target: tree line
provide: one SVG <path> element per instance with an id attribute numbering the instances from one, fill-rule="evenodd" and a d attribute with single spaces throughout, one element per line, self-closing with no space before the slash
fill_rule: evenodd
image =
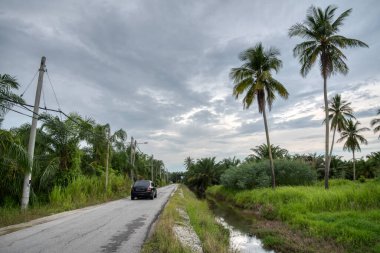
<path id="1" fill-rule="evenodd" d="M 315 153 L 297 154 L 291 154 L 288 150 L 272 144 L 271 149 L 264 143 L 251 149 L 252 153 L 242 160 L 235 158 L 225 158 L 218 162 L 215 157 L 205 157 L 196 160 L 188 156 L 184 161 L 184 166 L 187 171 L 170 173 L 169 178 L 172 182 L 185 183 L 195 192 L 200 196 L 203 196 L 205 191 L 209 186 L 222 184 L 228 187 L 240 189 L 250 189 L 260 187 L 270 187 L 271 183 L 271 168 L 269 165 L 269 150 L 271 150 L 275 171 L 277 175 L 277 185 L 307 185 L 324 179 L 325 160 L 323 155 L 319 155 Z M 376 178 L 380 176 L 380 152 L 373 152 L 364 158 L 357 160 L 346 160 L 339 156 L 331 155 L 329 178 L 354 180 L 354 170 L 359 181 L 363 182 L 368 179 Z"/>
<path id="2" fill-rule="evenodd" d="M 164 183 L 165 177 L 164 163 L 136 149 L 136 142 L 131 144 L 127 140 L 127 133 L 123 128 L 112 133 L 110 124 L 100 124 L 90 118 L 83 117 L 76 113 L 71 113 L 64 118 L 44 112 L 38 115 L 41 125 L 37 131 L 33 162 L 31 191 L 32 201 L 48 202 L 50 193 L 55 186 L 65 187 L 77 178 L 81 176 L 98 178 L 98 180 L 104 180 L 108 162 L 109 173 L 121 176 L 128 180 L 133 176 L 134 180 L 143 178 L 150 179 L 153 170 L 155 181 L 159 184 Z M 30 168 L 27 151 L 30 130 L 31 124 L 24 124 L 9 130 L 0 129 L 0 205 L 18 205 L 22 194 L 22 186 L 25 174 Z M 9 74 L 0 75 L 0 127 L 7 112 L 25 104 L 24 100 L 14 92 L 20 87 L 16 79 Z"/>

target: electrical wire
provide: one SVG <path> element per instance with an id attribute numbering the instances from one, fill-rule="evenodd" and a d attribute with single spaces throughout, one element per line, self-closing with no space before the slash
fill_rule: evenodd
<path id="1" fill-rule="evenodd" d="M 61 107 L 57 97 L 56 92 L 55 93 L 54 87 L 52 83 L 48 72 L 46 68 L 46 73 L 51 87 L 55 98 L 56 102 L 58 106 L 59 111 Z"/>
<path id="2" fill-rule="evenodd" d="M 28 117 L 33 118 L 31 115 L 28 115 L 19 111 L 13 109 L 6 106 L 0 104 L 0 106 L 10 111 L 13 111 L 14 112 Z"/>
<path id="3" fill-rule="evenodd" d="M 22 97 L 23 97 L 23 96 L 30 86 L 34 80 L 37 75 L 37 74 L 39 70 L 37 70 L 34 76 L 27 86 L 23 93 L 19 96 Z"/>

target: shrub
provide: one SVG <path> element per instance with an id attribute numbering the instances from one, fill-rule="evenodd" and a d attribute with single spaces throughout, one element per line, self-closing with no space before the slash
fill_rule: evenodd
<path id="1" fill-rule="evenodd" d="M 233 167 L 227 170 L 223 173 L 221 177 L 221 181 L 222 185 L 230 188 L 245 189 L 257 188 L 261 187 L 265 187 L 269 186 L 270 182 L 270 178 L 262 167 L 253 168 L 252 165 L 254 163 L 245 163 L 237 167 Z"/>
<path id="2" fill-rule="evenodd" d="M 249 162 L 241 164 L 240 166 L 231 168 L 225 171 L 221 178 L 222 185 L 231 188 L 244 189 L 248 189 L 265 187 L 269 187 L 271 182 L 271 171 L 268 161 L 263 161 L 259 162 Z M 283 185 L 309 185 L 316 181 L 317 176 L 315 171 L 308 165 L 299 161 L 283 160 L 275 160 L 274 163 L 275 168 L 276 184 L 280 186 Z"/>

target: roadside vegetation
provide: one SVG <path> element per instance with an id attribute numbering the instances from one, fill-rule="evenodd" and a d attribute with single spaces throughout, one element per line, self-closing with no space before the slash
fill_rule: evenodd
<path id="1" fill-rule="evenodd" d="M 178 210 L 182 210 L 189 216 L 189 222 L 200 240 L 202 249 L 204 253 L 219 252 L 229 252 L 229 232 L 217 223 L 205 200 L 197 199 L 195 195 L 184 185 L 180 185 L 175 193 L 166 206 L 163 212 L 160 216 L 155 227 L 153 234 L 144 245 L 141 252 L 145 253 L 156 252 L 166 252 L 181 253 L 194 252 L 193 249 L 182 244 L 176 235 L 173 228 L 178 225 L 181 226 L 184 222 L 183 218 Z"/>
<path id="2" fill-rule="evenodd" d="M 248 190 L 238 190 L 224 187 L 224 186 L 214 186 L 207 189 L 207 194 L 216 199 L 230 203 L 240 208 L 252 211 L 254 218 L 264 219 L 270 221 L 281 221 L 285 223 L 295 230 L 303 232 L 306 236 L 309 235 L 326 240 L 326 243 L 332 241 L 344 247 L 344 252 L 380 252 L 380 239 L 378 235 L 380 234 L 380 181 L 372 180 L 365 182 L 353 182 L 346 180 L 331 180 L 330 190 L 326 191 L 321 187 L 323 183 L 318 183 L 312 186 L 287 186 L 279 187 L 274 191 L 267 188 Z M 281 248 L 281 245 L 275 245 L 276 248 Z M 264 236 L 264 245 L 266 241 Z M 277 244 L 281 244 L 280 240 Z"/>
<path id="3" fill-rule="evenodd" d="M 131 182 L 128 177 L 117 175 L 111 173 L 109 177 L 109 187 L 106 194 L 105 191 L 105 183 L 104 177 L 90 177 L 80 176 L 75 179 L 65 187 L 58 186 L 54 186 L 48 197 L 48 201 L 37 202 L 37 200 L 33 200 L 33 205 L 26 210 L 22 210 L 17 206 L 13 205 L 11 201 L 10 205 L 6 203 L 0 210 L 0 227 L 2 227 L 27 221 L 65 211 L 71 210 L 105 202 L 121 198 L 126 197 L 130 194 L 129 189 L 130 191 Z"/>
<path id="4" fill-rule="evenodd" d="M 21 211 L 20 208 L 25 174 L 30 171 L 31 165 L 28 156 L 27 150 L 31 125 L 26 124 L 7 130 L 0 128 L 0 227 L 63 211 L 127 196 L 130 188 L 132 175 L 134 179 L 151 178 L 151 173 L 153 169 L 155 183 L 161 186 L 167 183 L 163 161 L 152 158 L 139 150 L 137 141 L 128 144 L 127 133 L 123 128 L 113 132 L 109 124 L 98 124 L 95 120 L 83 117 L 75 113 L 54 115 L 46 112 L 38 114 L 40 125 L 37 129 L 32 168 L 32 175 L 28 209 Z M 0 127 L 6 114 L 15 107 L 26 107 L 22 98 L 15 93 L 19 87 L 17 80 L 9 75 L 0 75 Z"/>

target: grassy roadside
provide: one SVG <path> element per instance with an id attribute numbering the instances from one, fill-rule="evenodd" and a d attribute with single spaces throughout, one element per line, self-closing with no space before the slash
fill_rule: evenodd
<path id="1" fill-rule="evenodd" d="M 86 177 L 79 177 L 71 183 L 66 188 L 54 187 L 49 196 L 49 203 L 45 203 L 41 204 L 37 203 L 33 203 L 27 210 L 21 211 L 19 207 L 9 206 L 11 207 L 0 207 L 0 227 L 26 222 L 38 218 L 62 212 L 93 205 L 129 196 L 130 192 L 130 182 L 128 178 L 111 174 L 109 178 L 109 186 L 106 194 L 105 191 L 104 178 Z"/>
<path id="2" fill-rule="evenodd" d="M 299 240 L 294 240 L 293 252 L 323 252 L 324 248 L 318 249 L 318 245 L 331 245 L 335 252 L 380 252 L 380 181 L 369 181 L 365 183 L 354 182 L 343 180 L 331 180 L 330 190 L 324 190 L 322 185 L 291 187 L 279 187 L 274 191 L 270 189 L 262 189 L 239 191 L 227 189 L 221 186 L 215 186 L 208 189 L 206 194 L 216 199 L 226 201 L 245 210 L 247 214 L 259 218 L 255 231 L 263 238 L 264 245 L 274 248 L 284 246 L 288 252 L 292 252 L 292 247 L 287 239 L 293 239 L 299 237 Z M 310 244 L 303 247 L 295 247 L 297 244 Z M 316 250 L 311 249 L 314 243 Z"/>
<path id="3" fill-rule="evenodd" d="M 184 186 L 180 185 L 175 193 L 166 206 L 157 223 L 154 231 L 152 235 L 143 246 L 142 253 L 160 252 L 183 253 L 191 252 L 191 249 L 181 245 L 180 241 L 176 238 L 173 228 L 174 226 L 182 223 L 183 221 L 177 209 L 183 209 L 189 216 L 191 225 L 200 239 L 204 253 L 211 252 L 229 252 L 229 238 L 228 231 L 216 222 L 212 213 L 208 208 L 207 202 L 204 200 L 198 200 L 193 193 Z"/>

